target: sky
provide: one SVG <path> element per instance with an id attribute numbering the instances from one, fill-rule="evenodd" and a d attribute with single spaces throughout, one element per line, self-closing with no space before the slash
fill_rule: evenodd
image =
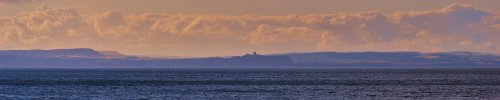
<path id="1" fill-rule="evenodd" d="M 117 51 L 124 54 L 134 55 L 199 57 L 240 55 L 254 51 L 265 54 L 297 52 L 311 52 L 330 51 L 347 52 L 380 51 L 384 52 L 397 51 L 437 52 L 460 51 L 470 51 L 500 54 L 500 9 L 500 0 L 0 0 L 0 50 L 30 49 L 87 48 L 92 48 L 98 50 Z"/>

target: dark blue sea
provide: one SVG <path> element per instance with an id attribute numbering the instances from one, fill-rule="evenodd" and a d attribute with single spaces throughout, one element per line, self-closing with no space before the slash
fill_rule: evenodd
<path id="1" fill-rule="evenodd" d="M 191 69 L 171 68 L 163 69 L 0 69 L 0 100 L 11 99 L 500 99 L 500 69 L 490 68 L 374 68 L 249 68 L 242 69 L 234 68 L 195 68 Z"/>

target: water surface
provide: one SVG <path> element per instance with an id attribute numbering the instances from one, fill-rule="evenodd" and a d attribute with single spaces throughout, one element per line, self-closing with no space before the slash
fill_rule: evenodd
<path id="1" fill-rule="evenodd" d="M 276 69 L 268 68 L 248 68 L 244 69 L 228 68 L 196 68 L 190 69 L 167 68 L 163 69 L 0 69 L 0 99 L 238 99 L 347 99 L 448 99 L 500 99 L 500 69 L 490 68 L 423 68 L 419 69 L 413 68 L 280 68 Z"/>

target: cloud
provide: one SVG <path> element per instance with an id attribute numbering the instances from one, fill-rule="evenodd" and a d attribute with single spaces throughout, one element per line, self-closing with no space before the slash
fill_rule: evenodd
<path id="1" fill-rule="evenodd" d="M 500 45 L 500 40 L 496 39 L 500 34 L 500 14 L 478 10 L 474 6 L 462 4 L 452 4 L 444 8 L 430 11 L 397 12 L 391 13 L 383 13 L 379 11 L 368 11 L 352 13 L 318 14 L 272 16 L 258 15 L 230 16 L 194 15 L 151 13 L 128 15 L 113 10 L 93 15 L 80 15 L 76 10 L 69 8 L 50 8 L 43 6 L 32 12 L 21 13 L 15 16 L 0 17 L 0 48 L 52 48 L 74 46 L 84 46 L 96 48 L 115 49 L 125 48 L 154 49 L 178 50 L 183 48 L 198 49 L 202 52 L 205 48 L 197 46 L 218 44 L 228 48 L 242 48 L 242 46 L 257 50 L 277 52 L 302 51 L 422 51 L 430 52 L 437 51 L 461 51 L 465 50 L 485 52 L 500 53 L 496 48 Z"/>
<path id="2" fill-rule="evenodd" d="M 42 1 L 40 0 L 0 0 L 0 4 L 19 4 L 32 2 L 37 1 Z"/>
<path id="3" fill-rule="evenodd" d="M 120 13 L 116 11 L 109 11 L 102 14 L 95 15 L 92 21 L 95 21 L 91 23 L 95 24 L 94 25 L 94 27 L 98 33 L 105 34 L 111 34 L 118 35 L 121 33 L 117 32 L 113 32 L 113 29 L 114 31 L 117 27 L 119 30 L 119 26 L 124 24 L 124 22 L 123 15 Z"/>

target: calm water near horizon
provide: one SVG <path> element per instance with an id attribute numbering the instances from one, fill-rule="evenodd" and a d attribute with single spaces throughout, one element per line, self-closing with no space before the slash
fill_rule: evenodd
<path id="1" fill-rule="evenodd" d="M 0 99 L 127 99 L 347 99 L 472 99 L 500 99 L 500 68 L 275 68 L 248 68 L 244 69 L 232 68 L 166 68 L 162 69 L 0 69 Z"/>

